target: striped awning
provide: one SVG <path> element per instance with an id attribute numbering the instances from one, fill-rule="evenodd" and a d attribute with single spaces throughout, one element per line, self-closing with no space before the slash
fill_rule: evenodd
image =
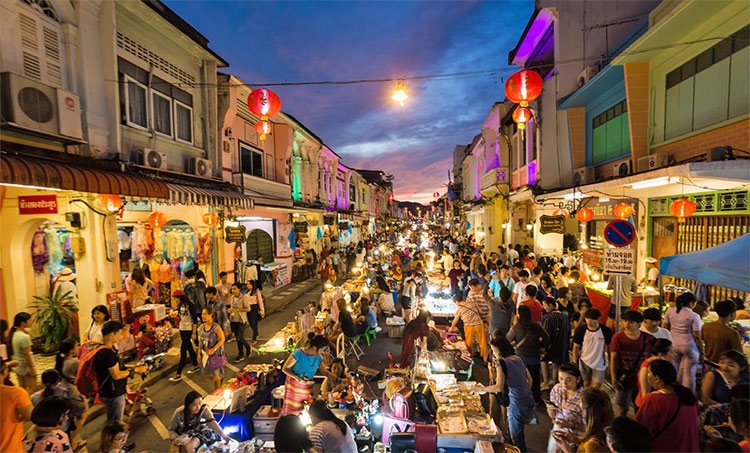
<path id="1" fill-rule="evenodd" d="M 174 203 L 187 204 L 210 205 L 221 205 L 241 209 L 254 209 L 254 203 L 252 198 L 237 191 L 211 189 L 188 185 L 167 183 L 169 194 L 169 200 Z"/>
<path id="2" fill-rule="evenodd" d="M 30 157 L 11 156 L 3 155 L 0 159 L 0 183 L 46 188 L 59 189 L 101 194 L 112 194 L 148 198 L 169 199 L 170 193 L 165 183 L 155 179 L 113 171 L 89 168 Z"/>

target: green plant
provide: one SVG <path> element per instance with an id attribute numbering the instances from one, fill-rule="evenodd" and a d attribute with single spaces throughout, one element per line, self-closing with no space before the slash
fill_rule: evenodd
<path id="1" fill-rule="evenodd" d="M 36 295 L 29 307 L 34 312 L 33 319 L 33 323 L 38 327 L 40 336 L 43 342 L 45 351 L 49 353 L 52 345 L 57 345 L 68 336 L 72 323 L 72 319 L 78 311 L 78 307 L 77 300 L 72 296 L 70 291 L 62 293 L 61 287 L 58 286 L 52 295 L 41 297 Z"/>

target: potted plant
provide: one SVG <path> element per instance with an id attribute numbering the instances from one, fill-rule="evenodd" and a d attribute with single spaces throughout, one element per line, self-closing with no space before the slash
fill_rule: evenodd
<path id="1" fill-rule="evenodd" d="M 78 310 L 77 300 L 72 296 L 70 290 L 63 293 L 59 285 L 52 294 L 45 297 L 35 296 L 29 307 L 34 312 L 33 319 L 34 325 L 38 327 L 40 336 L 43 344 L 43 350 L 48 353 L 52 351 L 52 345 L 56 346 L 69 335 L 72 321 Z"/>

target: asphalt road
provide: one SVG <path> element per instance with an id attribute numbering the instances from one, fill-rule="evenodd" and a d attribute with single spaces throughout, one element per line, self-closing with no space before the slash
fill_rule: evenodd
<path id="1" fill-rule="evenodd" d="M 165 376 L 155 384 L 150 386 L 148 393 L 153 400 L 156 414 L 152 416 L 137 413 L 132 420 L 132 429 L 130 433 L 130 439 L 136 442 L 135 452 L 168 452 L 169 445 L 167 428 L 174 411 L 183 404 L 185 395 L 192 390 L 196 390 L 203 394 L 210 393 L 214 388 L 209 376 L 203 376 L 199 372 L 192 375 L 183 374 L 183 380 L 179 382 L 170 382 Z M 261 320 L 259 328 L 261 336 L 258 344 L 270 337 L 294 318 L 296 311 L 311 301 L 319 300 L 321 288 L 317 287 L 291 303 L 284 311 L 272 314 Z M 100 416 L 87 423 L 81 431 L 81 438 L 86 439 L 88 442 L 83 453 L 99 451 L 99 439 L 101 430 L 106 420 L 106 416 Z M 237 364 L 229 363 L 226 375 L 230 375 L 245 363 L 258 363 L 267 362 L 269 356 L 260 357 L 254 354 L 249 361 Z M 225 348 L 230 359 L 237 356 L 237 347 L 235 342 L 229 342 Z M 249 328 L 245 336 L 252 336 Z"/>

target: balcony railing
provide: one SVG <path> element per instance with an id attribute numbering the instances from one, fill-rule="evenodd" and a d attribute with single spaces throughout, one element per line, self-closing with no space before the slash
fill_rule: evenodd
<path id="1" fill-rule="evenodd" d="M 233 176 L 233 183 L 238 186 L 261 195 L 281 199 L 286 199 L 291 200 L 291 186 L 288 184 L 281 183 L 267 179 L 243 173 L 235 173 Z"/>
<path id="2" fill-rule="evenodd" d="M 511 177 L 511 189 L 516 190 L 523 187 L 537 185 L 538 173 L 537 161 L 535 160 L 530 162 L 526 165 L 512 172 Z"/>
<path id="3" fill-rule="evenodd" d="M 480 182 L 481 190 L 485 190 L 490 188 L 498 184 L 508 184 L 510 179 L 508 169 L 504 167 L 494 168 L 490 170 L 482 176 Z"/>

